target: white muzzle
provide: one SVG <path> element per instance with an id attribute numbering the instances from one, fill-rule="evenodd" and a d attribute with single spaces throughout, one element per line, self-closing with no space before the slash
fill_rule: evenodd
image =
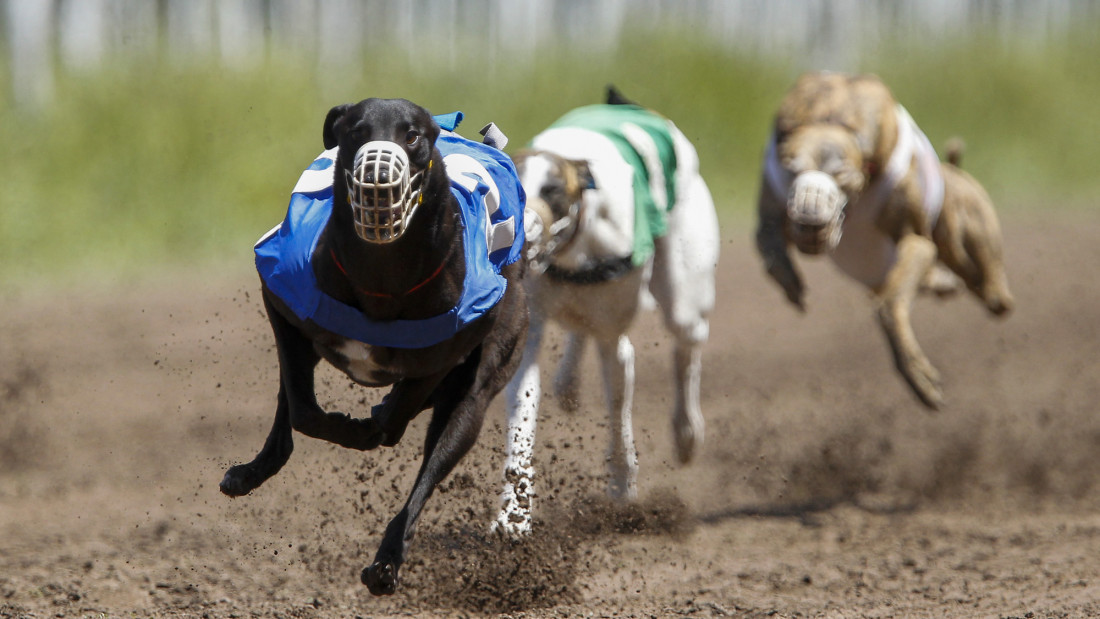
<path id="1" fill-rule="evenodd" d="M 352 171 L 345 171 L 349 203 L 352 209 L 355 231 L 360 238 L 371 243 L 383 244 L 398 240 L 406 230 L 422 198 L 423 171 L 412 176 L 408 155 L 397 143 L 386 141 L 372 141 L 363 145 L 356 153 Z"/>
<path id="2" fill-rule="evenodd" d="M 817 254 L 834 250 L 840 241 L 847 197 L 830 174 L 818 171 L 806 171 L 797 175 L 791 184 L 788 196 L 788 217 L 791 223 L 790 232 L 794 242 L 803 253 Z"/>

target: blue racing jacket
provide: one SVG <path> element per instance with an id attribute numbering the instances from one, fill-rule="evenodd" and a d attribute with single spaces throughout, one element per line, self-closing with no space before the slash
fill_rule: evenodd
<path id="1" fill-rule="evenodd" d="M 433 117 L 443 130 L 435 144 L 443 156 L 452 194 L 459 204 L 466 269 L 461 298 L 454 308 L 443 314 L 420 320 L 375 321 L 320 290 L 310 261 L 319 238 L 332 213 L 334 166 L 338 149 L 325 150 L 302 175 L 294 188 L 285 220 L 261 238 L 255 246 L 256 267 L 264 283 L 300 320 L 311 320 L 320 327 L 344 337 L 371 345 L 402 348 L 425 348 L 447 340 L 495 306 L 505 293 L 507 283 L 500 270 L 520 258 L 524 242 L 523 219 L 525 196 L 511 158 L 491 146 L 468 140 L 453 132 L 462 118 L 461 112 Z"/>

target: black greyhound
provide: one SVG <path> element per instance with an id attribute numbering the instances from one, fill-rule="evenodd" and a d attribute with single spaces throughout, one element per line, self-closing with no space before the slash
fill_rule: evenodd
<path id="1" fill-rule="evenodd" d="M 362 571 L 362 581 L 374 595 L 393 594 L 422 507 L 434 489 L 476 442 L 488 403 L 510 379 L 520 360 L 527 328 L 527 308 L 521 279 L 525 262 L 521 259 L 523 194 L 509 158 L 495 148 L 466 140 L 439 127 L 452 129 L 462 114 L 433 118 L 425 109 L 405 100 L 371 99 L 332 108 L 324 122 L 323 139 L 326 150 L 304 174 L 295 189 L 286 220 L 256 245 L 257 263 L 263 286 L 263 300 L 276 340 L 281 375 L 274 425 L 255 460 L 229 468 L 219 488 L 230 497 L 248 494 L 281 469 L 293 450 L 292 430 L 361 451 L 397 444 L 411 419 L 429 407 L 434 408 L 426 436 L 423 461 L 408 501 L 388 525 L 373 563 Z M 393 387 L 366 419 L 322 410 L 315 399 L 314 370 L 322 357 L 361 385 Z"/>

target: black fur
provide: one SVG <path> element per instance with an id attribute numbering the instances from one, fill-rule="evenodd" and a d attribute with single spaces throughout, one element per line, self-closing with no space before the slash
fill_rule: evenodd
<path id="1" fill-rule="evenodd" d="M 387 527 L 373 563 L 362 571 L 362 580 L 374 595 L 393 594 L 423 505 L 435 488 L 473 445 L 479 433 L 488 404 L 512 376 L 520 360 L 527 327 L 527 309 L 523 286 L 518 284 L 526 264 L 522 260 L 503 268 L 509 283 L 504 297 L 492 310 L 447 341 L 422 349 L 368 347 L 375 371 L 354 373 L 353 361 L 339 352 L 346 340 L 309 321 L 301 321 L 264 286 L 264 304 L 275 335 L 280 368 L 280 386 L 274 423 L 266 442 L 253 461 L 229 468 L 219 488 L 228 496 L 246 495 L 280 470 L 293 451 L 293 431 L 362 451 L 398 443 L 410 421 L 425 409 L 434 408 L 425 439 L 424 459 L 408 501 Z M 456 201 L 451 194 L 441 155 L 434 143 L 441 131 L 427 111 L 405 100 L 369 99 L 332 108 L 324 121 L 323 136 L 325 148 L 340 147 L 334 171 L 334 208 L 311 260 L 321 290 L 376 320 L 421 319 L 447 312 L 458 302 L 464 275 L 462 240 Z M 422 202 L 410 228 L 399 240 L 381 246 L 364 242 L 354 232 L 344 176 L 360 146 L 370 140 L 390 140 L 405 147 L 414 173 L 428 168 Z M 367 418 L 353 418 L 344 413 L 323 411 L 315 399 L 314 370 L 322 357 L 364 386 L 393 386 Z M 443 263 L 447 265 L 438 276 L 409 293 Z M 335 255 L 347 276 L 332 259 Z"/>
<path id="2" fill-rule="evenodd" d="M 624 96 L 613 84 L 608 84 L 607 91 L 606 103 L 610 105 L 638 105 L 636 102 Z"/>

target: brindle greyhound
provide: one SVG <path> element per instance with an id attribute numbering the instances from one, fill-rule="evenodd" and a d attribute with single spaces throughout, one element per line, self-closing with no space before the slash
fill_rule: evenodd
<path id="1" fill-rule="evenodd" d="M 782 287 L 789 301 L 803 310 L 804 284 L 787 251 L 791 244 L 805 254 L 828 253 L 843 271 L 870 288 L 879 300 L 878 318 L 893 352 L 897 368 L 926 407 L 939 408 L 943 400 L 940 377 L 917 343 L 910 321 L 910 306 L 920 290 L 929 290 L 942 295 L 952 292 L 960 280 L 996 315 L 1005 315 L 1014 307 L 1003 266 L 1001 233 L 991 200 L 976 180 L 957 167 L 958 153 L 941 164 L 926 137 L 876 76 L 815 73 L 802 76 L 781 103 L 765 160 L 758 205 L 760 219 L 755 241 L 770 276 Z"/>
<path id="2" fill-rule="evenodd" d="M 257 244 L 257 265 L 263 283 L 263 300 L 276 340 L 280 370 L 278 404 L 271 433 L 254 461 L 230 467 L 219 487 L 229 497 L 248 494 L 285 465 L 293 449 L 292 430 L 357 450 L 396 445 L 411 420 L 428 407 L 434 408 L 426 436 L 423 461 L 407 503 L 388 525 L 373 563 L 362 571 L 362 581 L 374 595 L 393 594 L 423 505 L 434 489 L 476 442 L 488 403 L 510 379 L 521 358 L 528 321 L 525 293 L 519 282 L 526 264 L 521 259 L 523 194 L 510 159 L 496 149 L 446 133 L 426 110 L 405 100 L 371 99 L 332 108 L 324 122 L 323 139 L 326 150 L 301 177 L 285 221 Z M 364 386 L 393 386 L 367 419 L 323 410 L 316 401 L 313 370 L 322 358 Z"/>

